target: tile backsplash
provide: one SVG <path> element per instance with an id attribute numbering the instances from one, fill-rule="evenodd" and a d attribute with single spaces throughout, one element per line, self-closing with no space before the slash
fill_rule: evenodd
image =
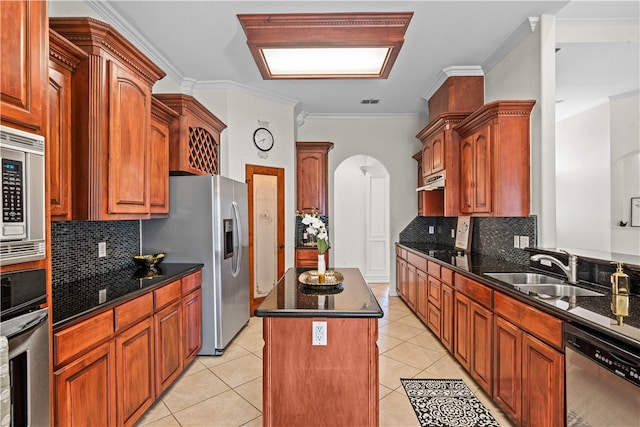
<path id="1" fill-rule="evenodd" d="M 472 220 L 472 231 L 471 252 L 502 259 L 521 264 L 529 264 L 529 254 L 524 250 L 513 247 L 514 236 L 529 236 L 529 246 L 536 246 L 537 226 L 537 216 L 527 217 L 492 217 L 484 218 L 475 216 Z M 418 216 L 400 233 L 399 242 L 428 243 L 433 243 L 447 247 L 454 247 L 455 239 L 451 237 L 451 229 L 456 229 L 457 217 L 426 217 Z M 428 233 L 433 226 L 433 233 Z"/>
<path id="2" fill-rule="evenodd" d="M 132 256 L 140 254 L 140 220 L 130 221 L 54 221 L 51 228 L 52 260 L 52 284 L 54 288 L 65 283 L 76 281 L 100 274 L 133 266 Z M 98 257 L 98 242 L 106 242 L 107 256 L 102 258 Z"/>

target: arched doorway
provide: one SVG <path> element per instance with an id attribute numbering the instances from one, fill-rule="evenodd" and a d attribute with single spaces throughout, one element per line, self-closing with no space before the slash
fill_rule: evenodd
<path id="1" fill-rule="evenodd" d="M 356 155 L 343 160 L 334 172 L 332 225 L 333 233 L 332 241 L 333 263 L 336 267 L 358 267 L 366 280 L 370 283 L 389 282 L 390 271 L 389 248 L 390 243 L 389 220 L 389 173 L 379 160 L 365 155 Z"/>

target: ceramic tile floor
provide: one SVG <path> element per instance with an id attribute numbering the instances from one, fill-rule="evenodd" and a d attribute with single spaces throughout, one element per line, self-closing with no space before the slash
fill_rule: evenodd
<path id="1" fill-rule="evenodd" d="M 136 426 L 262 426 L 262 319 L 253 317 L 232 342 L 222 356 L 199 356 L 138 422 Z M 499 410 L 424 325 L 398 297 L 389 296 L 388 284 L 372 284 L 371 287 L 385 313 L 379 321 L 380 423 L 381 427 L 400 427 L 419 426 L 416 416 L 400 383 L 400 378 L 462 378 L 469 387 L 491 412 L 501 426 L 511 426 L 505 415 Z"/>

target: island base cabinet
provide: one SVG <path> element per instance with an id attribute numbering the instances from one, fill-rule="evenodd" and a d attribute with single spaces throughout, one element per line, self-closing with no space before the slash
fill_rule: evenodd
<path id="1" fill-rule="evenodd" d="M 116 426 L 116 419 L 115 356 L 114 342 L 108 342 L 96 348 L 54 373 L 54 386 L 56 394 L 56 403 L 53 423 L 57 426 L 81 427 L 90 426 Z"/>
<path id="2" fill-rule="evenodd" d="M 265 346 L 263 356 L 263 426 L 379 426 L 379 393 L 377 331 L 377 318 L 311 318 L 265 317 L 263 321 Z M 312 329 L 314 321 L 326 322 L 327 345 L 312 345 Z"/>

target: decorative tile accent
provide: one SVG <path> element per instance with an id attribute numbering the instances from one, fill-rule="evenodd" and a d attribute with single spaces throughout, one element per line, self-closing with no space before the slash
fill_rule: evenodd
<path id="1" fill-rule="evenodd" d="M 131 256 L 140 254 L 140 220 L 132 221 L 74 221 L 52 222 L 51 234 L 52 254 L 52 284 L 53 288 L 93 276 L 133 266 Z M 98 258 L 98 242 L 106 242 L 107 250 L 107 257 Z"/>

